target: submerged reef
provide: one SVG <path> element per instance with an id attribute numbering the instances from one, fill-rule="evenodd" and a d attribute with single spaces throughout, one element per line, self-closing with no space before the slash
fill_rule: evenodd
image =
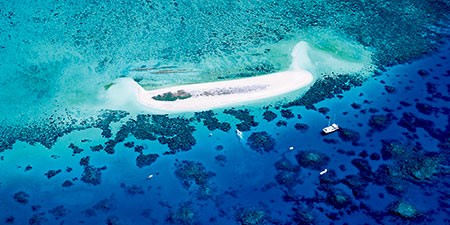
<path id="1" fill-rule="evenodd" d="M 154 161 L 155 163 L 156 159 L 160 156 L 157 154 L 144 154 L 142 153 L 138 155 L 136 159 L 136 166 L 140 168 L 144 167 L 145 166 L 150 166 Z"/>
<path id="2" fill-rule="evenodd" d="M 179 117 L 175 118 L 171 118 L 167 115 L 145 115 L 141 114 L 136 117 L 136 120 L 130 119 L 123 125 L 117 133 L 115 138 L 108 141 L 105 149 L 111 149 L 110 153 L 114 153 L 114 148 L 116 144 L 124 141 L 127 137 L 130 134 L 141 140 L 148 140 L 152 141 L 157 140 L 162 144 L 167 144 L 171 151 L 166 153 L 172 154 L 178 151 L 186 151 L 196 144 L 196 141 L 192 134 L 195 130 L 194 126 L 189 124 L 191 121 L 187 119 Z"/>
<path id="3" fill-rule="evenodd" d="M 201 163 L 192 161 L 184 160 L 175 164 L 175 170 L 174 172 L 176 176 L 181 182 L 186 189 L 190 188 L 195 182 L 195 184 L 200 186 L 204 185 L 208 185 L 208 181 L 211 177 L 215 176 L 215 173 L 207 171 L 203 165 Z"/>
<path id="4" fill-rule="evenodd" d="M 268 152 L 273 150 L 275 146 L 275 140 L 270 134 L 265 131 L 261 131 L 263 132 L 254 132 L 248 137 L 247 142 L 247 143 L 250 147 L 252 149 L 260 153 L 264 152 Z"/>
<path id="5" fill-rule="evenodd" d="M 323 153 L 314 151 L 300 151 L 296 156 L 297 161 L 301 167 L 317 170 L 323 170 L 325 166 L 329 163 L 330 159 L 331 158 Z"/>
<path id="6" fill-rule="evenodd" d="M 203 121 L 203 124 L 209 129 L 207 130 L 213 131 L 217 129 L 227 132 L 231 129 L 231 125 L 229 123 L 225 122 L 219 122 L 219 120 L 213 116 L 215 116 L 215 113 L 212 111 L 203 111 L 201 112 L 196 112 L 194 117 L 196 118 L 198 122 Z"/>
<path id="7" fill-rule="evenodd" d="M 386 129 L 392 124 L 393 120 L 398 119 L 391 113 L 389 113 L 385 115 L 372 115 L 370 118 L 368 123 L 371 128 L 376 131 L 382 131 Z"/>
<path id="8" fill-rule="evenodd" d="M 272 111 L 268 110 L 263 113 L 263 118 L 269 122 L 275 119 L 276 117 L 277 119 L 277 114 Z"/>
<path id="9" fill-rule="evenodd" d="M 302 97 L 292 101 L 283 105 L 283 107 L 304 106 L 309 109 L 315 109 L 314 103 L 315 104 L 327 98 L 331 98 L 343 93 L 343 91 L 348 90 L 353 87 L 362 85 L 364 78 L 347 75 L 342 75 L 338 76 L 326 76 L 316 81 L 313 85 Z"/>
<path id="10" fill-rule="evenodd" d="M 239 110 L 233 109 L 227 109 L 222 112 L 233 116 L 237 119 L 241 121 L 242 122 L 236 125 L 236 126 L 238 130 L 243 131 L 250 131 L 251 127 L 255 127 L 258 126 L 259 123 L 254 120 L 254 116 L 252 115 L 250 115 L 250 111 L 247 109 L 244 110 L 240 109 Z"/>
<path id="11" fill-rule="evenodd" d="M 44 123 L 23 128 L 4 127 L 0 126 L 0 152 L 11 148 L 16 141 L 23 141 L 32 145 L 39 143 L 50 149 L 59 138 L 73 131 L 80 130 L 85 130 L 91 128 L 98 128 L 102 130 L 102 136 L 106 138 L 112 138 L 105 142 L 105 145 L 96 145 L 90 147 L 92 151 L 98 151 L 103 150 L 109 154 L 114 154 L 114 149 L 117 144 L 123 142 L 130 134 L 138 139 L 152 141 L 157 140 L 162 144 L 167 144 L 170 149 L 171 154 L 181 151 L 186 151 L 196 144 L 196 141 L 192 134 L 195 130 L 194 126 L 190 125 L 191 119 L 187 119 L 180 117 L 172 118 L 167 115 L 137 115 L 136 119 L 124 118 L 130 115 L 127 112 L 114 110 L 103 110 L 95 117 L 91 117 L 81 121 L 72 118 L 67 124 L 63 118 L 59 117 L 55 118 L 51 117 Z M 123 124 L 117 132 L 114 137 L 111 130 L 111 123 L 119 122 L 120 120 Z M 73 155 L 82 153 L 83 149 L 72 143 L 68 147 L 73 150 Z M 220 124 L 222 130 L 228 131 L 231 126 L 227 123 Z M 55 122 L 60 119 L 64 122 Z M 69 119 L 73 117 L 68 116 Z"/>
<path id="12" fill-rule="evenodd" d="M 405 219 L 409 220 L 414 219 L 420 216 L 420 214 L 418 210 L 412 205 L 406 202 L 400 201 L 392 203 L 389 207 L 389 211 L 396 216 L 398 216 L 402 218 L 403 219 Z"/>
<path id="13" fill-rule="evenodd" d="M 301 179 L 300 181 L 299 176 L 300 167 L 292 162 L 288 159 L 284 157 L 283 157 L 274 164 L 276 171 L 277 169 L 277 174 L 275 175 L 275 179 L 277 183 L 289 189 L 293 188 L 297 184 L 301 183 Z"/>
<path id="14" fill-rule="evenodd" d="M 166 222 L 170 224 L 182 225 L 187 224 L 197 224 L 196 221 L 196 214 L 197 214 L 194 210 L 191 202 L 187 202 L 179 205 L 179 207 L 174 211 L 170 211 L 168 216 L 167 217 Z"/>
<path id="15" fill-rule="evenodd" d="M 16 192 L 13 196 L 14 200 L 15 200 L 19 203 L 23 204 L 27 204 L 29 201 L 30 195 L 27 193 L 23 191 L 18 191 L 20 192 Z"/>
<path id="16" fill-rule="evenodd" d="M 83 157 L 80 161 L 80 165 L 83 167 L 83 171 L 81 175 L 81 179 L 80 180 L 85 183 L 93 185 L 97 185 L 101 184 L 102 179 L 101 172 L 102 170 L 106 170 L 108 168 L 105 166 L 97 168 L 89 164 L 90 156 L 85 156 L 87 157 Z"/>
<path id="17" fill-rule="evenodd" d="M 245 208 L 240 208 L 236 210 L 236 221 L 240 223 L 238 224 L 245 225 L 251 225 L 266 224 L 269 222 L 265 211 L 259 209 Z"/>

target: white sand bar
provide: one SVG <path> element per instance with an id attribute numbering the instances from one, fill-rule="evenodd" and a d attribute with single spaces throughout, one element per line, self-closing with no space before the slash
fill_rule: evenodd
<path id="1" fill-rule="evenodd" d="M 305 42 L 299 42 L 292 51 L 291 55 L 293 59 L 290 69 L 287 71 L 254 77 L 233 80 L 213 82 L 185 85 L 146 91 L 136 83 L 137 102 L 147 108 L 165 112 L 174 112 L 197 111 L 230 106 L 237 106 L 256 101 L 276 97 L 294 91 L 307 86 L 313 82 L 314 78 L 312 74 L 303 68 L 304 64 L 310 63 L 307 53 L 309 49 L 309 45 Z M 181 93 L 188 94 L 189 98 L 179 99 L 172 101 L 155 100 L 154 96 L 161 96 L 166 93 Z"/>
<path id="2" fill-rule="evenodd" d="M 176 86 L 152 90 L 146 90 L 131 78 L 120 78 L 114 81 L 114 84 L 102 95 L 106 99 L 105 107 L 116 109 L 170 113 L 185 112 L 192 112 L 232 106 L 242 106 L 256 101 L 267 100 L 289 93 L 293 93 L 299 89 L 303 92 L 312 85 L 315 79 L 312 73 L 317 76 L 321 74 L 341 74 L 358 73 L 366 70 L 366 66 L 370 70 L 370 57 L 363 57 L 362 60 L 346 60 L 324 51 L 313 48 L 307 42 L 301 41 L 294 46 L 291 52 L 292 62 L 288 70 L 271 74 L 254 77 L 223 81 Z M 169 99 L 173 101 L 166 101 Z"/>
<path id="3" fill-rule="evenodd" d="M 254 77 L 223 81 L 202 83 L 177 86 L 152 90 L 146 90 L 130 78 L 123 78 L 116 80 L 115 84 L 109 89 L 107 94 L 109 99 L 111 100 L 109 105 L 115 108 L 122 108 L 128 103 L 128 109 L 134 107 L 139 108 L 145 111 L 152 111 L 168 113 L 173 112 L 189 112 L 206 110 L 231 106 L 240 106 L 257 101 L 272 98 L 286 94 L 311 85 L 314 80 L 313 75 L 305 69 L 310 67 L 312 64 L 308 56 L 310 48 L 306 42 L 299 42 L 294 48 L 291 53 L 292 61 L 290 68 L 286 71 Z M 172 99 L 172 101 L 162 100 L 169 92 L 171 96 L 179 96 L 181 92 L 184 98 Z"/>
<path id="4" fill-rule="evenodd" d="M 249 102 L 273 97 L 294 91 L 310 84 L 313 80 L 312 74 L 304 70 L 292 71 L 281 72 L 255 77 L 225 81 L 204 83 L 178 86 L 148 91 L 140 87 L 137 87 L 137 99 L 143 106 L 164 111 L 180 112 L 185 111 L 193 111 L 204 110 L 221 107 L 242 105 Z M 178 99 L 174 101 L 169 101 L 155 100 L 153 97 L 167 93 L 176 93 L 180 91 L 187 93 L 191 96 L 185 99 Z"/>

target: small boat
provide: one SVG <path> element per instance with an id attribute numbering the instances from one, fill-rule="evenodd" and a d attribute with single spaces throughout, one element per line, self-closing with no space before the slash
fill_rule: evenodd
<path id="1" fill-rule="evenodd" d="M 322 132 L 325 134 L 329 134 L 338 130 L 339 128 L 340 127 L 336 124 L 334 123 L 322 129 Z"/>
<path id="2" fill-rule="evenodd" d="M 238 129 L 236 129 L 236 135 L 240 138 L 238 139 L 243 139 L 243 132 Z"/>

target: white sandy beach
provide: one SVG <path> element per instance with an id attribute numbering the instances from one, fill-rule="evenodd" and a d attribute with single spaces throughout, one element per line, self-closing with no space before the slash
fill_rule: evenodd
<path id="1" fill-rule="evenodd" d="M 113 99 L 119 100 L 119 104 L 127 101 L 126 96 L 133 96 L 134 100 L 134 106 L 141 107 L 150 111 L 165 112 L 189 112 L 205 110 L 230 106 L 241 106 L 256 101 L 275 97 L 292 92 L 309 85 L 313 82 L 314 78 L 312 74 L 303 68 L 306 64 L 310 64 L 307 54 L 309 47 L 306 42 L 299 42 L 292 51 L 292 63 L 290 69 L 286 71 L 254 77 L 223 81 L 202 83 L 177 86 L 153 90 L 146 90 L 130 78 L 123 78 L 114 85 L 109 92 Z M 167 101 L 155 100 L 153 97 L 167 93 L 177 93 L 179 90 L 189 94 L 191 97 L 184 99 L 178 99 L 174 101 Z"/>
<path id="2" fill-rule="evenodd" d="M 304 88 L 310 87 L 315 79 L 311 72 L 318 73 L 317 66 L 328 68 L 338 72 L 360 71 L 363 64 L 351 62 L 342 61 L 325 52 L 310 47 L 308 43 L 302 41 L 297 43 L 291 52 L 292 60 L 290 68 L 285 71 L 254 77 L 223 81 L 176 86 L 152 90 L 145 90 L 136 82 L 130 78 L 121 78 L 115 81 L 115 84 L 106 93 L 110 106 L 127 110 L 131 108 L 137 110 L 170 113 L 199 111 L 232 106 L 240 106 L 255 102 L 280 96 Z M 188 94 L 187 98 L 170 101 L 157 100 L 152 97 L 161 96 L 168 93 L 176 95 L 178 93 Z M 323 66 L 324 62 L 328 65 Z"/>
<path id="3" fill-rule="evenodd" d="M 205 110 L 214 108 L 218 108 L 226 106 L 237 106 L 254 101 L 274 97 L 297 90 L 310 84 L 313 80 L 312 74 L 304 70 L 302 71 L 289 71 L 254 77 L 226 81 L 195 84 L 178 86 L 148 91 L 137 85 L 137 99 L 143 106 L 164 111 L 178 112 L 185 111 L 192 111 Z M 161 101 L 153 99 L 152 97 L 169 92 L 175 93 L 180 90 L 189 93 L 192 97 L 185 99 L 179 99 L 175 101 Z"/>

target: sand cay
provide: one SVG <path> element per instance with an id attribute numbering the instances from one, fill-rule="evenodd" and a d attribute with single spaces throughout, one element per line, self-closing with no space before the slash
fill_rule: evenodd
<path id="1" fill-rule="evenodd" d="M 169 113 L 172 112 L 188 112 L 199 111 L 232 106 L 242 106 L 257 101 L 275 98 L 297 90 L 309 88 L 313 83 L 315 79 L 313 75 L 310 71 L 316 72 L 317 63 L 322 63 L 326 62 L 330 65 L 337 65 L 336 71 L 342 70 L 345 71 L 360 70 L 363 64 L 358 63 L 344 62 L 324 52 L 311 48 L 308 43 L 301 41 L 295 45 L 291 53 L 292 58 L 292 62 L 289 69 L 285 71 L 254 77 L 223 81 L 202 83 L 177 86 L 152 90 L 145 90 L 136 82 L 130 78 L 123 78 L 116 80 L 115 84 L 108 91 L 108 98 L 113 100 L 112 108 L 118 108 L 129 110 L 133 107 L 139 110 L 146 111 Z M 124 102 L 134 102 L 125 107 Z M 311 58 L 312 54 L 316 57 Z"/>
<path id="2" fill-rule="evenodd" d="M 224 81 L 195 84 L 178 86 L 148 91 L 139 86 L 136 86 L 137 92 L 137 100 L 145 107 L 166 111 L 171 111 L 175 112 L 204 110 L 229 106 L 236 106 L 255 101 L 273 97 L 297 90 L 310 84 L 313 80 L 312 74 L 304 70 L 302 71 L 288 71 L 255 77 Z M 171 100 L 156 100 L 157 96 L 170 96 Z M 173 101 L 173 99 L 178 97 L 181 92 L 181 97 Z"/>

